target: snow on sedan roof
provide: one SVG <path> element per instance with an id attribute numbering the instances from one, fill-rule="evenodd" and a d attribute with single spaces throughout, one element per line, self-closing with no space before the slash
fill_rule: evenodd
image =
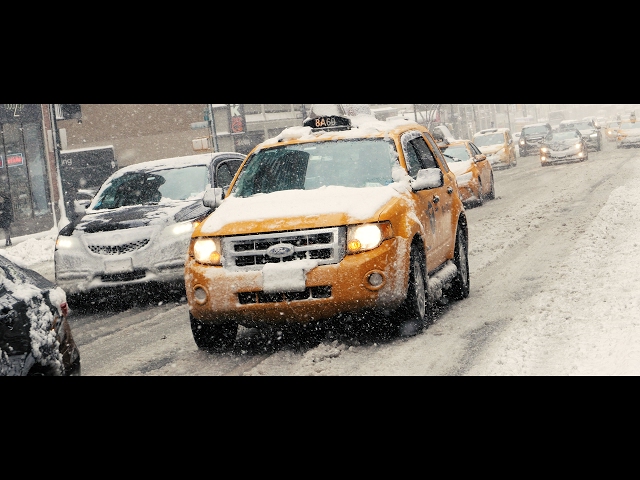
<path id="1" fill-rule="evenodd" d="M 215 154 L 209 153 L 201 154 L 179 157 L 175 157 L 144 162 L 131 165 L 124 167 L 117 172 L 120 173 L 143 170 L 151 170 L 161 168 L 167 168 L 180 167 L 194 165 L 208 165 L 214 156 L 219 154 L 220 152 Z"/>

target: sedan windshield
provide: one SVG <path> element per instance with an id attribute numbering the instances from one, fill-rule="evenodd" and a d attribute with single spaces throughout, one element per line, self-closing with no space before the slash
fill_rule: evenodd
<path id="1" fill-rule="evenodd" d="M 203 165 L 151 171 L 135 171 L 116 176 L 106 182 L 97 196 L 93 210 L 111 209 L 128 206 L 162 203 L 177 200 L 190 200 L 199 198 L 203 194 L 208 182 L 208 167 Z"/>
<path id="2" fill-rule="evenodd" d="M 580 140 L 581 136 L 578 131 L 572 130 L 567 130 L 565 131 L 551 132 L 544 138 L 548 142 L 554 141 L 575 140 Z"/>
<path id="3" fill-rule="evenodd" d="M 392 169 L 396 162 L 397 155 L 392 141 L 381 138 L 316 142 L 265 149 L 256 152 L 249 158 L 233 190 L 237 196 L 246 197 L 261 193 L 269 193 L 277 191 L 299 189 L 308 190 L 326 186 L 367 187 L 388 185 L 393 182 Z"/>
<path id="4" fill-rule="evenodd" d="M 501 145 L 505 143 L 504 135 L 501 132 L 496 134 L 486 135 L 480 135 L 475 137 L 473 141 L 474 144 L 479 147 L 486 146 L 497 145 Z"/>
<path id="5" fill-rule="evenodd" d="M 524 127 L 522 131 L 523 136 L 524 135 L 541 134 L 545 134 L 548 132 L 548 128 L 544 125 L 539 125 L 541 126 L 536 126 Z"/>

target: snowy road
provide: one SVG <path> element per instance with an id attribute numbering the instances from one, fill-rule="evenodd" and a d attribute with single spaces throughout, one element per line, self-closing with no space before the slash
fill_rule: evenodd
<path id="1" fill-rule="evenodd" d="M 281 376 L 312 375 L 348 376 L 353 375 L 543 375 L 598 374 L 593 368 L 570 365 L 562 351 L 580 331 L 564 305 L 588 304 L 572 286 L 584 284 L 603 265 L 594 265 L 573 256 L 577 244 L 586 249 L 600 240 L 593 233 L 599 222 L 593 223 L 617 189 L 640 179 L 637 150 L 618 150 L 607 142 L 602 152 L 592 152 L 587 162 L 541 168 L 536 156 L 519 158 L 516 168 L 495 172 L 497 198 L 481 207 L 469 209 L 471 292 L 469 298 L 445 307 L 427 330 L 413 337 L 388 339 L 373 333 L 355 337 L 326 330 L 314 335 L 282 338 L 278 333 L 264 334 L 241 328 L 237 348 L 225 354 L 207 354 L 196 349 L 190 330 L 187 306 L 179 297 L 130 308 L 111 309 L 99 305 L 85 310 L 75 309 L 69 317 L 76 340 L 81 350 L 83 375 L 111 376 L 116 375 L 198 376 L 247 375 Z M 571 328 L 559 327 L 558 319 L 572 321 Z M 589 310 L 597 317 L 601 301 Z M 575 314 L 582 321 L 587 313 L 575 310 Z M 625 228 L 622 218 L 611 226 Z M 600 258 L 594 253 L 594 261 L 606 262 L 606 257 Z M 586 337 L 584 345 L 592 346 L 593 340 Z M 612 374 L 630 372 L 623 369 Z"/>

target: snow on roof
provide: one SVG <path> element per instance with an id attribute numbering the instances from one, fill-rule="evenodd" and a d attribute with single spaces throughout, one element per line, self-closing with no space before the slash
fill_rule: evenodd
<path id="1" fill-rule="evenodd" d="M 73 153 L 85 151 L 91 151 L 103 149 L 114 149 L 114 145 L 109 145 L 107 146 L 87 147 L 83 148 L 69 149 L 60 150 L 61 155 L 62 154 L 67 153 Z"/>
<path id="2" fill-rule="evenodd" d="M 214 153 L 206 153 L 179 157 L 175 157 L 144 162 L 131 165 L 124 167 L 117 172 L 118 174 L 135 171 L 144 170 L 154 170 L 156 169 L 182 167 L 193 165 L 208 165 L 214 157 L 224 153 L 234 153 L 232 152 L 218 152 Z"/>

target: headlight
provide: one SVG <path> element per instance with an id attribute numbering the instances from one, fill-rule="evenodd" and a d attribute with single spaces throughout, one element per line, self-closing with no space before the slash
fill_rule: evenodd
<path id="1" fill-rule="evenodd" d="M 540 149 L 542 153 L 546 153 L 550 150 L 546 147 L 543 147 Z"/>
<path id="2" fill-rule="evenodd" d="M 589 137 L 597 137 L 597 133 L 593 133 L 589 135 L 591 136 Z"/>
<path id="3" fill-rule="evenodd" d="M 468 172 L 466 173 L 455 177 L 459 186 L 463 186 L 468 184 L 473 178 L 473 174 L 472 172 Z"/>
<path id="4" fill-rule="evenodd" d="M 347 233 L 347 253 L 350 254 L 358 253 L 376 248 L 385 240 L 393 237 L 393 230 L 390 222 L 377 223 L 349 226 Z"/>
<path id="5" fill-rule="evenodd" d="M 190 221 L 186 222 L 183 222 L 175 224 L 171 229 L 172 233 L 176 235 L 183 235 L 183 234 L 192 232 L 194 228 L 194 222 Z"/>
<path id="6" fill-rule="evenodd" d="M 200 238 L 192 240 L 192 246 L 191 250 L 196 261 L 203 264 L 214 265 L 221 265 L 221 247 L 219 238 Z"/>
<path id="7" fill-rule="evenodd" d="M 524 139 L 520 139 L 520 145 L 525 145 L 525 143 L 526 143 Z"/>
<path id="8" fill-rule="evenodd" d="M 578 144 L 575 144 L 575 147 L 578 149 L 582 149 L 583 147 L 584 146 L 580 143 L 576 143 Z"/>
<path id="9" fill-rule="evenodd" d="M 55 248 L 55 250 L 62 249 L 70 249 L 76 246 L 77 241 L 73 237 L 59 236 L 56 241 Z"/>

